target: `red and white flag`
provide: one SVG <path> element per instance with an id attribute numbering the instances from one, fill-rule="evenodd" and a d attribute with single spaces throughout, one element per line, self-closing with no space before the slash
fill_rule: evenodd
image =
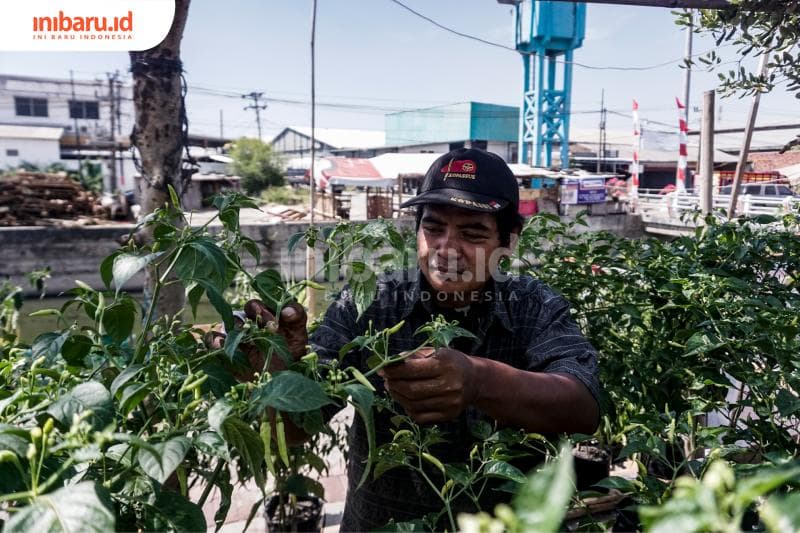
<path id="1" fill-rule="evenodd" d="M 676 187 L 677 191 L 686 191 L 686 180 L 688 173 L 688 151 L 687 147 L 688 137 L 688 125 L 686 119 L 685 105 L 676 97 L 676 102 L 679 114 L 679 154 L 676 178 Z"/>
<path id="2" fill-rule="evenodd" d="M 639 110 L 638 102 L 634 99 L 632 108 L 633 114 L 633 124 L 634 128 L 633 141 L 633 152 L 631 170 L 631 174 L 630 197 L 635 206 L 638 195 L 640 172 L 640 164 L 639 155 L 641 148 L 641 128 L 638 108 Z"/>

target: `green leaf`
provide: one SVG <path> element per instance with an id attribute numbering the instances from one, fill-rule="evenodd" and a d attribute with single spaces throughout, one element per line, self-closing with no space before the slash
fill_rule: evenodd
<path id="1" fill-rule="evenodd" d="M 91 350 L 93 346 L 93 342 L 88 336 L 78 334 L 70 336 L 65 340 L 61 349 L 61 354 L 67 363 L 74 366 L 83 366 L 84 360 Z"/>
<path id="2" fill-rule="evenodd" d="M 298 232 L 289 237 L 287 245 L 289 253 L 293 252 L 299 243 L 305 236 L 305 232 Z"/>
<path id="3" fill-rule="evenodd" d="M 230 231 L 236 232 L 239 228 L 239 213 L 238 209 L 226 209 L 219 212 L 219 218 L 223 226 Z"/>
<path id="4" fill-rule="evenodd" d="M 22 508 L 7 521 L 3 530 L 6 533 L 46 532 L 57 533 L 91 532 L 104 533 L 115 530 L 115 516 L 112 511 L 113 507 L 105 490 L 100 485 L 93 482 L 84 482 L 59 489 L 51 493 L 35 497 L 30 505 Z"/>
<path id="5" fill-rule="evenodd" d="M 219 506 L 214 516 L 214 519 L 217 532 L 222 527 L 228 514 L 231 505 L 234 488 L 230 480 L 230 472 L 228 468 L 223 467 L 215 482 L 216 487 L 219 488 L 221 496 Z"/>
<path id="6" fill-rule="evenodd" d="M 192 312 L 192 316 L 196 319 L 197 315 L 197 308 L 202 297 L 205 291 L 204 287 L 196 282 L 197 281 L 193 281 L 186 285 L 186 297 L 189 304 Z"/>
<path id="7" fill-rule="evenodd" d="M 575 489 L 575 475 L 573 469 L 573 458 L 569 446 L 564 444 L 557 459 L 529 477 L 527 482 L 520 489 L 514 499 L 514 508 L 521 523 L 522 531 L 552 532 L 559 531 L 570 501 Z"/>
<path id="8" fill-rule="evenodd" d="M 78 385 L 68 392 L 60 397 L 48 407 L 47 411 L 60 425 L 63 430 L 71 427 L 74 415 L 91 409 L 92 413 L 88 420 L 94 429 L 102 429 L 113 420 L 114 410 L 111 393 L 101 384 L 94 381 L 90 381 Z"/>
<path id="9" fill-rule="evenodd" d="M 242 329 L 235 328 L 232 330 L 227 330 L 228 332 L 225 339 L 224 347 L 224 351 L 227 356 L 231 359 L 233 359 L 235 353 L 241 341 L 245 335 L 245 331 Z"/>
<path id="10" fill-rule="evenodd" d="M 264 459 L 264 448 L 259 434 L 254 430 L 245 422 L 237 417 L 232 416 L 225 419 L 222 425 L 222 435 L 226 442 L 239 452 L 240 457 L 248 468 L 249 472 L 255 479 L 258 486 L 263 486 L 265 482 L 264 469 L 261 467 Z"/>
<path id="11" fill-rule="evenodd" d="M 358 317 L 361 317 L 364 313 L 374 301 L 377 287 L 377 276 L 373 271 L 369 270 L 365 263 L 356 261 L 351 264 L 352 271 L 348 281 L 356 306 Z"/>
<path id="12" fill-rule="evenodd" d="M 271 309 L 276 310 L 281 307 L 287 302 L 291 300 L 291 296 L 288 293 L 279 272 L 272 269 L 268 269 L 256 275 L 252 281 L 252 287 L 256 291 L 263 302 Z"/>
<path id="13" fill-rule="evenodd" d="M 321 384 L 301 374 L 291 371 L 276 372 L 270 380 L 263 387 L 254 391 L 252 399 L 252 409 L 257 412 L 263 410 L 268 406 L 284 412 L 303 412 L 318 409 L 323 406 L 332 403 L 322 388 Z"/>
<path id="14" fill-rule="evenodd" d="M 230 458 L 229 450 L 226 443 L 220 434 L 212 431 L 208 431 L 200 434 L 195 437 L 194 442 L 195 447 L 205 454 L 221 458 L 229 462 Z"/>
<path id="15" fill-rule="evenodd" d="M 174 273 L 185 283 L 195 280 L 201 280 L 214 285 L 220 292 L 225 288 L 221 286 L 222 274 L 225 269 L 224 253 L 211 241 L 198 239 L 180 248 L 179 257 L 175 260 Z M 222 253 L 223 264 L 217 264 L 219 260 L 216 252 Z"/>
<path id="16" fill-rule="evenodd" d="M 800 399 L 785 389 L 780 389 L 777 394 L 775 404 L 781 416 L 786 417 L 793 415 L 800 409 Z"/>
<path id="17" fill-rule="evenodd" d="M 616 476 L 610 476 L 592 485 L 595 487 L 599 487 L 618 490 L 624 493 L 635 493 L 638 489 L 635 483 L 631 480 Z"/>
<path id="18" fill-rule="evenodd" d="M 171 184 L 167 184 L 169 194 L 171 203 L 174 208 L 179 210 L 181 209 L 181 205 L 179 197 L 175 189 Z"/>
<path id="19" fill-rule="evenodd" d="M 213 363 L 206 363 L 199 368 L 208 376 L 207 380 L 202 386 L 202 391 L 211 393 L 214 397 L 219 398 L 224 396 L 237 382 L 230 371 L 220 365 Z"/>
<path id="20" fill-rule="evenodd" d="M 261 260 L 261 253 L 258 244 L 254 240 L 249 238 L 243 237 L 241 243 L 242 247 L 255 259 L 256 265 L 260 264 Z"/>
<path id="21" fill-rule="evenodd" d="M 147 383 L 133 383 L 123 388 L 119 406 L 121 412 L 126 416 L 127 416 L 139 405 L 150 392 L 153 384 Z"/>
<path id="22" fill-rule="evenodd" d="M 206 531 L 207 525 L 201 508 L 177 492 L 162 489 L 154 505 L 145 505 L 145 529 L 149 531 L 162 531 L 191 532 Z"/>
<path id="23" fill-rule="evenodd" d="M 125 368 L 112 382 L 110 387 L 110 391 L 113 396 L 117 396 L 117 391 L 121 389 L 127 382 L 134 378 L 143 370 L 144 366 L 140 364 L 134 364 Z"/>
<path id="24" fill-rule="evenodd" d="M 234 322 L 232 309 L 223 296 L 213 285 L 204 280 L 196 280 L 198 284 L 204 287 L 210 303 L 220 315 L 226 331 L 234 331 Z"/>
<path id="25" fill-rule="evenodd" d="M 228 418 L 233 411 L 233 407 L 228 399 L 220 399 L 208 410 L 208 419 L 209 427 L 218 433 L 222 435 L 222 425 L 226 418 Z"/>
<path id="26" fill-rule="evenodd" d="M 736 492 L 736 500 L 738 505 L 742 508 L 746 507 L 761 497 L 775 490 L 790 481 L 800 479 L 800 466 L 782 465 L 782 467 L 776 468 L 771 467 L 739 482 Z"/>
<path id="27" fill-rule="evenodd" d="M 106 288 L 110 288 L 113 280 L 113 268 L 114 262 L 119 255 L 123 253 L 122 250 L 117 250 L 109 255 L 101 262 L 100 269 L 101 278 Z"/>
<path id="28" fill-rule="evenodd" d="M 767 527 L 767 531 L 797 531 L 800 520 L 800 494 L 796 492 L 786 495 L 775 495 L 770 497 L 759 510 L 759 514 L 760 518 Z"/>
<path id="29" fill-rule="evenodd" d="M 123 253 L 115 257 L 113 261 L 112 274 L 113 284 L 118 294 L 122 288 L 131 278 L 148 265 L 163 254 L 163 252 L 158 252 L 142 256 L 138 256 L 134 254 Z"/>
<path id="30" fill-rule="evenodd" d="M 147 450 L 142 450 L 138 455 L 138 462 L 143 471 L 149 476 L 163 484 L 181 463 L 189 450 L 191 449 L 192 443 L 187 437 L 179 436 L 164 442 L 152 444 L 157 454 Z"/>
<path id="31" fill-rule="evenodd" d="M 0 450 L 8 450 L 14 453 L 20 458 L 25 458 L 29 442 L 28 439 L 16 434 L 6 431 L 0 430 Z"/>
<path id="32" fill-rule="evenodd" d="M 363 474 L 358 484 L 358 488 L 368 479 L 370 468 L 375 459 L 376 455 L 375 428 L 373 410 L 374 394 L 365 386 L 358 384 L 352 384 L 343 388 L 348 395 L 352 404 L 358 413 L 365 426 L 368 444 L 368 455 Z"/>
<path id="33" fill-rule="evenodd" d="M 64 343 L 69 336 L 69 330 L 62 333 L 50 332 L 43 333 L 36 337 L 31 348 L 33 358 L 36 359 L 45 355 L 48 364 L 52 364 L 53 360 L 60 354 Z"/>
<path id="34" fill-rule="evenodd" d="M 527 478 L 519 469 L 504 461 L 496 460 L 492 460 L 487 463 L 484 470 L 484 474 L 489 477 L 499 478 L 517 482 L 518 483 L 525 483 Z"/>
<path id="35" fill-rule="evenodd" d="M 446 477 L 453 480 L 456 483 L 462 486 L 469 486 L 474 476 L 472 474 L 466 464 L 446 464 L 445 467 Z"/>
<path id="36" fill-rule="evenodd" d="M 133 330 L 136 316 L 136 307 L 134 302 L 129 298 L 124 298 L 106 307 L 103 313 L 102 323 L 106 332 L 111 338 L 113 342 L 120 343 L 129 338 Z"/>

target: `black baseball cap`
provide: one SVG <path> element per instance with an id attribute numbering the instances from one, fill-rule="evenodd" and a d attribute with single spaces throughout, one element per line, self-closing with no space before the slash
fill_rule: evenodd
<path id="1" fill-rule="evenodd" d="M 514 212 L 518 212 L 519 202 L 519 188 L 516 178 L 504 160 L 496 154 L 476 148 L 459 148 L 448 153 L 437 159 L 429 169 L 417 192 L 415 197 L 401 204 L 403 208 L 417 205 L 432 204 L 450 205 L 474 211 L 494 213 L 508 206 L 513 206 Z"/>

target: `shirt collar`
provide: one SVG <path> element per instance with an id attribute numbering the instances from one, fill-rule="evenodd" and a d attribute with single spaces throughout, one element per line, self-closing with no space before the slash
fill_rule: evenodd
<path id="1" fill-rule="evenodd" d="M 491 279 L 483 290 L 491 293 L 491 300 L 489 303 L 489 313 L 490 319 L 495 319 L 509 332 L 513 332 L 505 301 L 506 295 L 503 294 L 504 282 L 498 282 Z M 406 319 L 418 304 L 422 304 L 420 294 L 425 283 L 421 270 L 417 267 L 414 273 L 409 274 L 409 285 L 406 294 L 408 295 L 401 310 L 401 319 Z M 487 327 L 491 321 L 487 323 Z"/>

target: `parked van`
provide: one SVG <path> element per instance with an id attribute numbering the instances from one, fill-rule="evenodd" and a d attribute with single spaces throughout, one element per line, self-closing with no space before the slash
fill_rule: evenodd
<path id="1" fill-rule="evenodd" d="M 740 188 L 740 194 L 744 195 L 763 196 L 776 196 L 780 197 L 791 196 L 797 196 L 787 185 L 777 184 L 751 183 L 743 183 Z M 732 186 L 728 185 L 721 188 L 720 190 L 720 194 L 725 195 L 730 195 L 732 192 Z"/>

